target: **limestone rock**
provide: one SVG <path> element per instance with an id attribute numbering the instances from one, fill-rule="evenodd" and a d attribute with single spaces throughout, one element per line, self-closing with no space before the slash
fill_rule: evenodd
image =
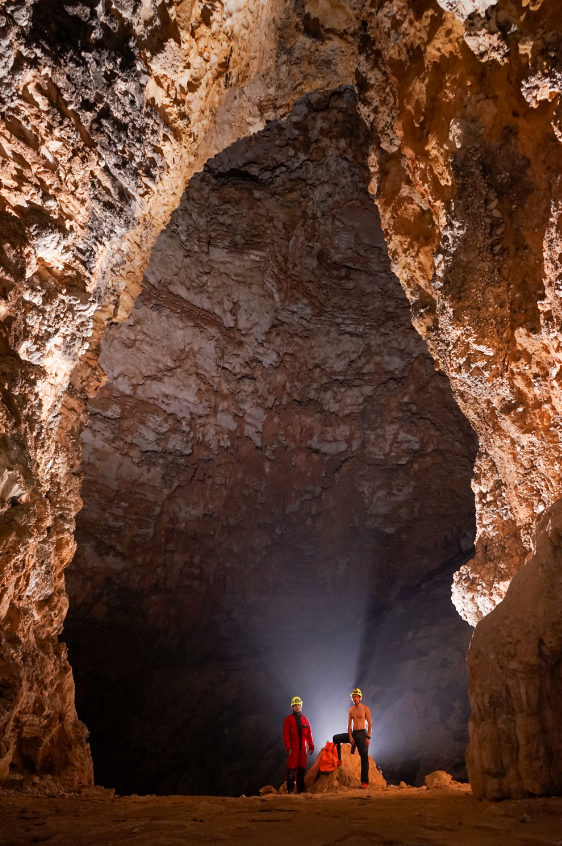
<path id="1" fill-rule="evenodd" d="M 305 775 L 305 784 L 308 792 L 315 794 L 334 793 L 344 793 L 348 791 L 361 788 L 361 772 L 360 757 L 358 753 L 351 754 L 351 748 L 347 743 L 341 746 L 342 766 L 330 773 L 321 773 L 318 769 L 319 754 L 314 763 Z M 369 754 L 369 789 L 378 789 L 386 787 L 386 782 L 372 757 Z"/>
<path id="2" fill-rule="evenodd" d="M 259 795 L 263 796 L 277 794 L 277 790 L 271 785 L 269 785 L 262 787 L 259 791 Z"/>
<path id="3" fill-rule="evenodd" d="M 458 784 L 454 781 L 449 773 L 439 770 L 425 776 L 425 786 L 429 789 L 451 789 Z"/>
<path id="4" fill-rule="evenodd" d="M 271 9 L 233 10 L 196 4 L 118 4 L 119 9 L 91 3 L 54 4 L 40 0 L 17 0 L 3 5 L 0 16 L 1 187 L 0 192 L 0 423 L 2 433 L 0 531 L 0 684 L 3 706 L 0 715 L 0 773 L 55 774 L 69 787 L 92 782 L 93 774 L 86 729 L 76 717 L 71 671 L 58 636 L 68 607 L 63 572 L 74 554 L 74 517 L 81 504 L 78 493 L 79 434 L 86 400 L 105 380 L 97 365 L 97 348 L 108 316 L 122 318 L 131 308 L 153 239 L 178 202 L 204 134 L 227 95 L 224 78 L 241 88 L 256 74 L 274 36 Z M 222 137 L 255 120 L 250 92 L 240 103 Z M 238 62 L 235 44 L 243 48 Z M 165 184 L 165 200 L 158 187 Z"/>
<path id="5" fill-rule="evenodd" d="M 468 658 L 471 676 L 470 689 L 473 706 L 470 721 L 470 743 L 466 754 L 471 783 L 476 796 L 495 800 L 510 797 L 557 794 L 562 790 L 562 728 L 559 717 L 562 707 L 562 612 L 559 598 L 562 591 L 562 502 L 558 501 L 544 516 L 539 526 L 534 550 L 528 561 L 513 579 L 502 603 L 476 627 Z"/>

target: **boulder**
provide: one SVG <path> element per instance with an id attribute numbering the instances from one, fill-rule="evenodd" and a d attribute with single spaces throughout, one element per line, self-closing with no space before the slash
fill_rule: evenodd
<path id="1" fill-rule="evenodd" d="M 450 774 L 442 770 L 439 770 L 425 776 L 425 786 L 429 789 L 449 789 L 451 790 L 466 789 L 466 785 L 461 784 L 460 782 L 454 781 Z"/>
<path id="2" fill-rule="evenodd" d="M 269 785 L 262 787 L 259 791 L 259 796 L 264 796 L 272 794 L 277 794 L 277 790 L 271 785 Z"/>
<path id="3" fill-rule="evenodd" d="M 353 756 L 349 745 L 342 745 L 342 766 L 330 773 L 320 773 L 318 767 L 321 752 L 305 776 L 305 784 L 308 792 L 316 794 L 345 792 L 349 790 L 361 788 L 360 769 L 360 755 L 356 752 Z M 372 757 L 369 755 L 369 789 L 378 789 L 386 787 L 386 782 Z"/>

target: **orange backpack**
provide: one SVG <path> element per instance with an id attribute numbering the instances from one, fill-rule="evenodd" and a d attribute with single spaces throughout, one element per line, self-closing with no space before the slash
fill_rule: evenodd
<path id="1" fill-rule="evenodd" d="M 332 742 L 328 741 L 325 745 L 320 754 L 318 764 L 318 768 L 320 772 L 325 773 L 333 772 L 337 768 L 338 758 L 336 744 Z"/>

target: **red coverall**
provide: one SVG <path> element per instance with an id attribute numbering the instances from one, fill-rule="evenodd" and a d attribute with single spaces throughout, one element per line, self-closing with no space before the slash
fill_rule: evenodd
<path id="1" fill-rule="evenodd" d="M 291 753 L 287 759 L 287 791 L 292 792 L 295 780 L 295 770 L 297 770 L 297 792 L 304 792 L 304 775 L 306 768 L 306 746 L 312 752 L 314 747 L 310 724 L 307 718 L 301 713 L 302 737 L 302 744 L 299 748 L 299 737 L 296 716 L 292 713 L 284 719 L 283 732 L 283 739 L 286 751 L 292 749 Z"/>

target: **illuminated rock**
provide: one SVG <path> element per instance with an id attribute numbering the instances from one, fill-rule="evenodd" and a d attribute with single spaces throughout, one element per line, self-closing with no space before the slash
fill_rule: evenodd
<path id="1" fill-rule="evenodd" d="M 318 766 L 319 754 L 316 760 L 305 775 L 305 784 L 308 792 L 315 794 L 334 793 L 340 793 L 361 788 L 361 761 L 358 753 L 351 754 L 351 748 L 347 743 L 341 746 L 342 766 L 330 773 L 319 773 Z M 372 757 L 369 755 L 369 789 L 380 789 L 386 787 L 386 782 Z"/>
<path id="2" fill-rule="evenodd" d="M 267 785 L 259 790 L 259 794 L 262 796 L 271 795 L 277 794 L 278 791 L 271 785 Z"/>
<path id="3" fill-rule="evenodd" d="M 560 718 L 562 707 L 562 562 L 562 502 L 558 502 L 544 515 L 538 529 L 534 550 L 528 561 L 514 578 L 502 603 L 477 626 L 468 655 L 473 706 L 470 722 L 470 742 L 467 759 L 472 787 L 476 796 L 493 800 L 538 795 L 559 794 L 562 790 L 562 729 Z"/>
<path id="4" fill-rule="evenodd" d="M 427 789 L 460 789 L 465 790 L 467 786 L 454 781 L 451 775 L 445 771 L 439 770 L 425 776 L 424 782 Z"/>

